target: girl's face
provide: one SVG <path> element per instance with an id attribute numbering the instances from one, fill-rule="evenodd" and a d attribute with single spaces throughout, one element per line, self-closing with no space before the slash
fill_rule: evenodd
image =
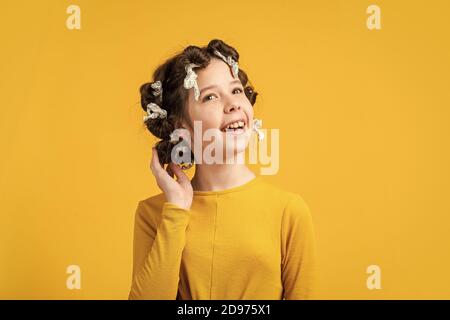
<path id="1" fill-rule="evenodd" d="M 194 98 L 194 90 L 189 88 L 189 94 L 187 106 L 187 110 L 191 123 L 187 127 L 191 133 L 191 137 L 194 137 L 196 143 L 202 142 L 202 152 L 209 145 L 222 146 L 222 155 L 225 163 L 226 155 L 233 155 L 245 151 L 250 138 L 253 120 L 253 107 L 245 95 L 243 86 L 238 77 L 234 78 L 230 67 L 222 60 L 213 58 L 205 69 L 197 70 L 194 69 L 197 75 L 197 82 L 200 93 L 197 102 Z M 231 124 L 237 124 L 241 127 L 243 124 L 243 129 L 234 129 L 226 128 Z M 201 131 L 200 136 L 197 128 L 193 132 L 195 122 L 201 123 Z"/>

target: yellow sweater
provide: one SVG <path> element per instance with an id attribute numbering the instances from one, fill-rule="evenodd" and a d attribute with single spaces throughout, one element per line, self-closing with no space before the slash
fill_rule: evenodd
<path id="1" fill-rule="evenodd" d="M 172 203 L 166 202 L 163 192 L 139 202 L 135 213 L 133 268 L 132 283 L 128 299 L 167 299 L 171 300 L 210 299 L 276 299 L 311 299 L 315 282 L 315 242 L 312 218 L 308 207 L 302 197 L 294 193 L 281 190 L 269 183 L 261 175 L 240 186 L 218 191 L 195 191 L 190 211 L 183 209 Z"/>

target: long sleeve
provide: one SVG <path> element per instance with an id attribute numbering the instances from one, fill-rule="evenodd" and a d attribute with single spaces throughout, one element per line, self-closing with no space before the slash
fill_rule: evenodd
<path id="1" fill-rule="evenodd" d="M 315 236 L 312 217 L 309 208 L 301 196 L 295 195 L 289 201 L 283 214 L 281 235 L 282 239 L 282 267 L 283 297 L 286 300 L 291 300 L 312 299 L 315 293 L 316 277 L 316 259 Z"/>
<path id="2" fill-rule="evenodd" d="M 177 297 L 181 259 L 186 239 L 186 229 L 189 222 L 190 212 L 170 202 L 165 202 L 162 207 L 162 211 L 159 220 L 154 218 L 160 214 L 149 210 L 144 210 L 144 206 L 141 200 L 136 208 L 133 247 L 133 267 L 131 288 L 128 299 L 169 300 L 175 300 Z"/>

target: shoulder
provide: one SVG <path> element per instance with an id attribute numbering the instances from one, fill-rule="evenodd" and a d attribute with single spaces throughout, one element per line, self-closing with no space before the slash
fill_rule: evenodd
<path id="1" fill-rule="evenodd" d="M 282 229 L 286 230 L 294 228 L 312 228 L 313 219 L 310 208 L 304 197 L 300 194 L 280 187 L 270 182 L 264 177 L 259 185 L 260 199 L 263 199 L 264 205 L 274 210 L 280 214 Z"/>
<path id="2" fill-rule="evenodd" d="M 303 236 L 308 236 L 313 230 L 313 217 L 310 209 L 308 205 L 302 196 L 298 194 L 294 193 L 290 193 L 289 198 L 283 211 L 282 222 L 282 230 L 287 233 L 295 232 L 299 232 Z"/>
<path id="3" fill-rule="evenodd" d="M 152 226 L 156 226 L 159 221 L 161 217 L 161 213 L 163 205 L 165 202 L 165 197 L 163 193 L 159 193 L 159 194 L 143 199 L 138 202 L 135 215 L 136 223 L 140 223 Z"/>
<path id="4" fill-rule="evenodd" d="M 286 190 L 270 182 L 266 178 L 262 178 L 260 183 L 258 192 L 263 195 L 264 195 L 262 199 L 266 199 L 268 201 L 277 203 L 277 204 L 283 212 L 284 215 L 299 214 L 308 215 L 310 212 L 309 207 L 303 196 L 297 193 L 292 191 Z"/>
<path id="5" fill-rule="evenodd" d="M 163 193 L 159 193 L 159 194 L 154 195 L 139 201 L 138 204 L 143 210 L 148 210 L 153 211 L 151 210 L 156 210 L 158 211 L 162 206 L 165 201 L 165 197 Z"/>
<path id="6" fill-rule="evenodd" d="M 311 214 L 310 209 L 307 203 L 303 197 L 299 194 L 293 193 L 289 193 L 289 195 L 285 208 L 285 214 L 309 215 Z"/>

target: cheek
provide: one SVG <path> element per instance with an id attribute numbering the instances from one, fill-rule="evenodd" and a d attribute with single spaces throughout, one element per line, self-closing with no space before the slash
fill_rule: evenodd
<path id="1" fill-rule="evenodd" d="M 245 106 L 245 111 L 248 116 L 250 123 L 253 120 L 254 112 L 253 106 L 249 103 L 247 103 L 249 104 Z"/>
<path id="2" fill-rule="evenodd" d="M 220 111 L 221 110 L 215 109 L 213 110 L 205 110 L 200 114 L 198 114 L 198 116 L 197 121 L 201 121 L 202 129 L 205 130 L 213 128 L 220 128 L 222 120 L 222 115 Z"/>
<path id="3" fill-rule="evenodd" d="M 201 114 L 197 114 L 194 125 L 195 130 L 192 136 L 194 138 L 194 142 L 197 141 L 202 141 L 203 147 L 211 142 L 205 142 L 205 133 L 207 137 L 208 136 L 216 134 L 215 130 L 208 132 L 207 131 L 211 129 L 216 129 L 220 128 L 222 119 L 221 119 L 219 114 L 210 111 L 208 112 L 204 112 Z"/>
<path id="4" fill-rule="evenodd" d="M 202 125 L 203 130 L 211 129 L 213 128 L 215 129 L 220 128 L 221 120 L 217 118 L 206 118 L 208 119 L 204 119 Z"/>

